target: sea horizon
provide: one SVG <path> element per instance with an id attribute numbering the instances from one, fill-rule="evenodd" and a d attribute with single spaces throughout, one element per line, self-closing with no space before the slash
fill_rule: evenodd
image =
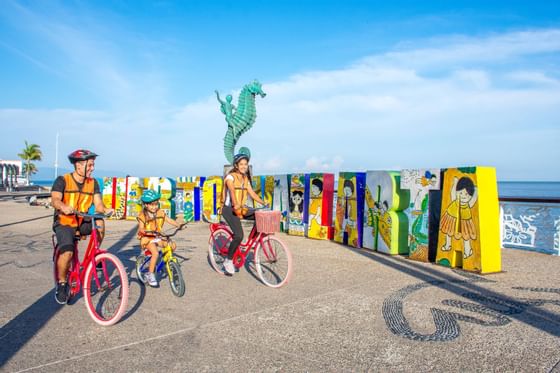
<path id="1" fill-rule="evenodd" d="M 550 198 L 560 198 L 560 181 L 498 181 L 498 191 L 499 197 L 527 197 Z M 54 179 L 42 179 L 38 180 L 30 180 L 35 185 L 48 187 L 52 186 Z"/>

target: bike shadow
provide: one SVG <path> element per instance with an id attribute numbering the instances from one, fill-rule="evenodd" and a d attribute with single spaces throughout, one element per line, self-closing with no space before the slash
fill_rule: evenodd
<path id="1" fill-rule="evenodd" d="M 0 349 L 0 372 L 5 364 L 26 344 L 48 323 L 50 319 L 60 311 L 64 306 L 57 303 L 54 298 L 55 289 L 51 289 L 34 303 L 0 328 L 0 341 L 3 345 Z M 84 312 L 84 317 L 87 317 Z"/>
<path id="2" fill-rule="evenodd" d="M 144 283 L 134 276 L 136 276 L 136 258 L 142 251 L 139 245 L 133 245 L 132 247 L 125 250 L 121 250 L 118 254 L 119 258 L 123 264 L 128 275 L 129 281 L 129 305 L 126 313 L 120 321 L 121 322 L 125 321 L 137 311 L 145 299 L 146 289 Z M 132 291 L 132 284 L 139 286 L 138 296 L 134 299 L 131 298 L 131 294 L 137 294 Z M 132 301 L 134 305 L 130 307 Z"/>
<path id="3" fill-rule="evenodd" d="M 179 264 L 181 264 L 185 262 L 190 260 L 192 258 L 181 256 L 183 255 L 179 255 L 175 253 L 174 252 L 174 257 L 177 257 L 175 258 L 180 259 Z"/>
<path id="4" fill-rule="evenodd" d="M 55 303 L 54 294 L 54 289 L 50 289 L 49 291 L 3 326 L 0 330 L 0 341 L 2 344 L 0 351 L 0 369 L 24 346 L 65 306 Z M 135 237 L 137 228 L 134 227 L 109 247 L 106 250 L 116 255 L 120 258 L 122 253 L 118 251 Z M 84 318 L 93 323 L 85 311 Z M 133 307 L 134 312 L 138 307 Z"/>
<path id="5" fill-rule="evenodd" d="M 134 299 L 131 299 L 130 294 L 135 294 L 131 291 L 129 291 L 129 299 L 128 308 L 122 318 L 119 322 L 123 322 L 129 319 L 139 308 L 143 302 L 145 298 L 146 294 L 146 288 L 144 284 L 139 280 L 135 278 L 129 278 L 129 287 L 132 291 L 132 284 L 135 284 L 139 289 L 138 297 L 134 300 L 134 304 L 131 308 L 131 301 Z"/>
<path id="6" fill-rule="evenodd" d="M 180 264 L 186 261 L 188 261 L 192 258 L 186 256 L 196 251 L 198 247 L 191 245 L 185 245 L 185 243 L 192 243 L 192 240 L 188 239 L 184 239 L 180 241 L 181 244 L 179 244 L 179 241 L 175 241 L 177 244 L 177 248 L 173 253 L 176 258 L 180 259 Z"/>
<path id="7" fill-rule="evenodd" d="M 260 283 L 264 285 L 260 278 L 258 276 L 254 260 L 254 252 L 251 252 L 247 254 L 246 260 L 244 264 L 244 267 L 249 274 Z"/>

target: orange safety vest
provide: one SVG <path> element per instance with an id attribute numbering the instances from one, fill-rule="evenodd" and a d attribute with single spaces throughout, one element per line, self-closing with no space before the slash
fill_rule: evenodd
<path id="1" fill-rule="evenodd" d="M 143 223 L 145 231 L 154 231 L 161 232 L 165 221 L 165 216 L 166 216 L 164 211 L 160 209 L 161 210 L 157 210 L 155 219 L 147 219 L 147 218 L 143 211 L 139 213 L 137 219 Z"/>
<path id="2" fill-rule="evenodd" d="M 247 198 L 248 191 L 247 185 L 249 181 L 247 175 L 242 175 L 237 172 L 233 172 L 229 175 L 232 175 L 234 179 L 234 183 L 235 195 L 236 199 L 241 207 L 245 206 Z M 224 190 L 223 197 L 223 201 L 225 204 L 225 193 L 229 193 L 229 189 L 228 189 L 226 184 L 223 189 Z M 233 208 L 233 199 L 230 195 L 230 203 Z"/>
<path id="3" fill-rule="evenodd" d="M 63 195 L 63 203 L 71 207 L 75 210 L 82 213 L 86 213 L 89 209 L 93 202 L 95 180 L 92 178 L 86 178 L 81 189 L 70 173 L 64 175 L 65 185 L 65 189 Z M 81 224 L 82 218 L 78 217 L 75 215 L 67 215 L 59 214 L 59 222 L 63 225 L 72 227 L 76 227 Z"/>

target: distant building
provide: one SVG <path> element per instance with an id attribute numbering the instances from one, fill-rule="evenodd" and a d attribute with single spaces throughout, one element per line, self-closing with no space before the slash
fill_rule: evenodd
<path id="1" fill-rule="evenodd" d="M 25 176 L 23 173 L 23 161 L 19 160 L 0 160 L 0 187 L 7 188 L 11 188 L 19 186 L 27 185 Z"/>

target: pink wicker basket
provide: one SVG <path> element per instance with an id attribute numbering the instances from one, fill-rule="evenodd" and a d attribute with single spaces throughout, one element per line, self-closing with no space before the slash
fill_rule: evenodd
<path id="1" fill-rule="evenodd" d="M 280 231 L 281 211 L 268 211 L 262 210 L 260 211 L 255 211 L 255 215 L 257 231 L 261 233 L 271 234 Z"/>

